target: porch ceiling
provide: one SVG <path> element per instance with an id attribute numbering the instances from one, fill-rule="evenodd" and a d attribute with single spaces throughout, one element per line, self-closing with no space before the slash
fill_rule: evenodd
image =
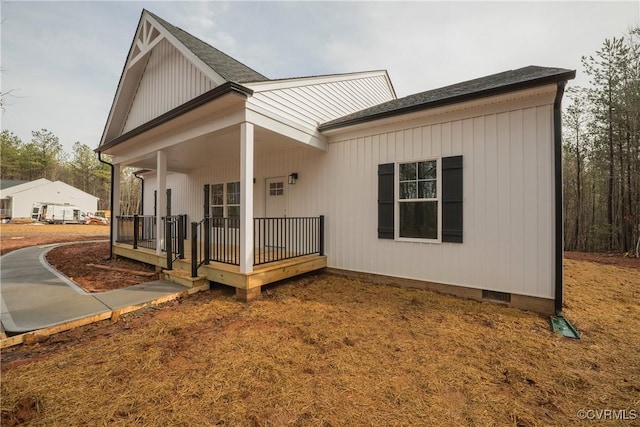
<path id="1" fill-rule="evenodd" d="M 236 125 L 219 131 L 199 136 L 164 149 L 167 154 L 167 171 L 187 173 L 185 172 L 207 166 L 213 158 L 224 158 L 231 162 L 239 162 L 240 152 L 240 126 Z M 301 143 L 272 131 L 256 126 L 254 133 L 254 156 L 258 157 L 303 146 Z M 126 165 L 134 168 L 156 170 L 156 153 L 153 152 L 144 157 Z"/>

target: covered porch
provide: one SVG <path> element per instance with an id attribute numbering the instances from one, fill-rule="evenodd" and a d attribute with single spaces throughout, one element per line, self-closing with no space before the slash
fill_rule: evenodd
<path id="1" fill-rule="evenodd" d="M 257 174 L 255 160 L 298 149 L 315 153 L 326 153 L 326 141 L 319 135 L 248 108 L 244 92 L 231 87 L 217 93 L 211 93 L 180 111 L 171 111 L 153 122 L 132 130 L 102 146 L 101 151 L 112 156 L 115 177 L 123 167 L 148 170 L 143 186 L 148 198 L 150 193 L 154 194 L 152 212 L 148 202 L 140 215 L 117 215 L 120 211 L 120 182 L 114 181 L 112 210 L 114 214 L 112 241 L 114 254 L 146 262 L 191 278 L 203 277 L 209 280 L 235 287 L 240 299 L 249 299 L 259 291 L 262 285 L 326 267 L 324 240 L 324 218 L 321 212 L 309 212 L 304 204 L 292 200 L 280 211 L 274 211 L 265 200 L 269 194 L 263 184 L 272 185 L 276 194 L 287 193 L 287 175 L 298 176 L 293 165 L 284 163 L 274 170 Z M 224 188 L 224 203 L 215 200 L 219 188 Z M 283 182 L 269 182 L 275 175 Z"/>

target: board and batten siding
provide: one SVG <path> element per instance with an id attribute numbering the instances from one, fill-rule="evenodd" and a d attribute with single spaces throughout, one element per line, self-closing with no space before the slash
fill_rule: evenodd
<path id="1" fill-rule="evenodd" d="M 326 154 L 306 146 L 296 149 L 275 152 L 255 159 L 254 173 L 256 181 L 254 185 L 254 216 L 260 217 L 265 215 L 265 182 L 267 178 L 285 177 L 294 172 L 299 172 L 298 182 L 294 185 L 287 185 L 287 211 L 289 216 L 318 216 L 325 212 L 326 199 L 320 199 L 318 193 L 325 194 L 324 184 L 315 181 L 321 177 Z M 212 184 L 239 181 L 240 167 L 238 159 L 212 158 L 209 166 L 191 171 L 187 174 L 177 173 L 167 173 L 167 188 L 172 188 L 172 214 L 187 214 L 189 222 L 203 219 L 203 188 L 205 184 Z M 144 214 L 149 215 L 153 214 L 153 193 L 156 188 L 156 179 L 154 175 L 147 175 L 145 179 Z"/>
<path id="2" fill-rule="evenodd" d="M 311 80 L 306 84 L 304 79 L 297 81 L 292 81 L 290 86 L 261 91 L 261 84 L 246 85 L 254 90 L 254 94 L 248 101 L 248 108 L 256 107 L 285 118 L 314 132 L 320 124 L 375 105 L 394 99 L 385 76 L 381 74 L 370 76 L 344 78 L 344 80 L 330 81 L 321 83 Z"/>
<path id="3" fill-rule="evenodd" d="M 265 213 L 265 179 L 297 172 L 299 177 L 295 185 L 288 185 L 287 216 L 325 216 L 325 247 L 329 267 L 553 299 L 554 277 L 553 105 L 551 101 L 522 105 L 515 102 L 448 113 L 365 129 L 353 134 L 334 135 L 330 140 L 328 153 L 305 147 L 276 152 L 255 158 L 254 211 L 257 218 Z M 427 243 L 377 239 L 377 169 L 379 164 L 445 157 L 463 155 L 463 201 L 464 243 Z M 174 213 L 188 213 L 190 222 L 202 219 L 202 185 L 239 180 L 239 160 L 212 158 L 209 166 L 183 174 L 168 174 L 166 184 L 174 190 Z M 145 213 L 152 213 L 154 180 L 146 179 Z"/>
<path id="4" fill-rule="evenodd" d="M 216 86 L 212 80 L 203 73 L 174 46 L 165 39 L 153 48 L 123 128 L 122 133 L 129 131 L 212 89 Z"/>
<path id="5" fill-rule="evenodd" d="M 330 143 L 328 161 L 333 172 L 326 175 L 332 193 L 327 214 L 330 234 L 336 237 L 327 246 L 329 267 L 540 297 L 553 299 L 553 231 L 554 209 L 552 180 L 553 174 L 553 135 L 552 122 L 553 106 L 549 104 L 429 124 L 412 126 Z M 463 154 L 463 201 L 464 243 L 422 243 L 377 239 L 377 164 L 445 157 Z"/>

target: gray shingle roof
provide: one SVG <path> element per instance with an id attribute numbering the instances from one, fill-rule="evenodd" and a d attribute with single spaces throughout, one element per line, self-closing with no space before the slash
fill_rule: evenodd
<path id="1" fill-rule="evenodd" d="M 18 185 L 22 184 L 27 182 L 28 181 L 20 180 L 4 179 L 0 179 L 0 190 L 9 188 Z"/>
<path id="2" fill-rule="evenodd" d="M 245 65 L 224 53 L 181 29 L 171 24 L 147 10 L 147 13 L 155 19 L 168 31 L 180 41 L 187 48 L 227 81 L 238 83 L 245 83 L 270 80 L 268 78 Z"/>
<path id="3" fill-rule="evenodd" d="M 333 120 L 320 125 L 318 130 L 327 130 L 406 113 L 498 94 L 560 81 L 566 81 L 575 77 L 575 70 L 534 66 L 526 67 L 491 75 L 444 87 L 411 95 L 374 106 Z"/>

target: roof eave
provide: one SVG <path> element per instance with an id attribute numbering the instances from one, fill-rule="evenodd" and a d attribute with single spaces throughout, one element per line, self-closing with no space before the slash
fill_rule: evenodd
<path id="1" fill-rule="evenodd" d="M 111 105 L 107 119 L 103 131 L 100 141 L 102 142 L 106 137 L 119 95 L 121 86 L 123 82 L 126 73 L 128 61 L 135 45 L 136 39 L 136 35 L 144 16 L 145 10 L 144 8 L 138 21 L 138 25 L 136 27 L 136 31 L 133 38 L 123 66 L 122 72 L 120 74 L 119 80 L 112 100 Z M 97 149 L 93 151 L 97 151 Z"/>
<path id="2" fill-rule="evenodd" d="M 419 111 L 453 104 L 506 93 L 544 85 L 561 81 L 566 81 L 575 78 L 576 70 L 571 70 L 563 73 L 539 78 L 483 90 L 451 97 L 429 102 L 413 105 L 406 107 L 365 116 L 334 123 L 321 124 L 318 128 L 319 132 L 342 128 L 377 120 L 406 114 Z"/>
<path id="3" fill-rule="evenodd" d="M 230 93 L 235 93 L 247 97 L 253 94 L 253 90 L 234 82 L 227 82 L 161 115 L 113 139 L 102 144 L 93 151 L 98 152 L 103 152 L 120 144 L 132 138 L 170 121 L 196 108 Z"/>

